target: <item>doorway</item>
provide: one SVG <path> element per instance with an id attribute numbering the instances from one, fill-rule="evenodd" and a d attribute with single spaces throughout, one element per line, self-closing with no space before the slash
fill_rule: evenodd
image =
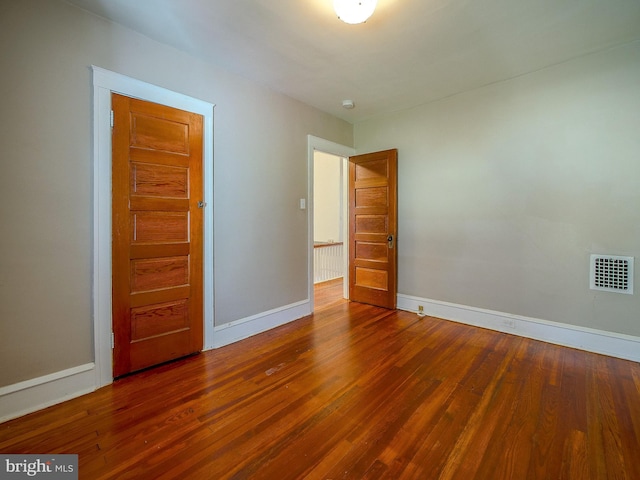
<path id="1" fill-rule="evenodd" d="M 344 239 L 348 246 L 343 249 L 349 255 L 345 260 L 343 283 L 343 298 L 391 309 L 395 309 L 397 298 L 397 251 L 396 246 L 397 224 L 397 149 L 392 149 L 355 156 L 355 149 L 308 135 L 308 186 L 310 211 L 308 217 L 309 254 L 308 259 L 309 296 L 310 314 L 314 311 L 314 195 L 314 160 L 316 151 L 328 153 L 343 158 L 344 188 L 343 217 L 347 223 L 343 226 Z M 355 180 L 351 186 L 346 178 Z"/>
<path id="2" fill-rule="evenodd" d="M 313 257 L 314 305 L 330 303 L 334 300 L 342 299 L 346 290 L 344 280 L 348 264 L 348 245 L 345 241 L 346 224 L 346 176 L 348 172 L 346 168 L 346 158 L 337 155 L 316 150 L 314 153 L 313 172 L 314 185 L 313 190 L 313 210 L 314 234 Z"/>
<path id="3" fill-rule="evenodd" d="M 204 199 L 206 206 L 204 213 L 204 351 L 214 346 L 213 268 L 213 181 L 213 104 L 140 81 L 96 66 L 92 66 L 93 86 L 93 137 L 94 141 L 93 164 L 94 215 L 93 234 L 93 305 L 95 386 L 100 387 L 112 383 L 113 375 L 111 307 L 112 303 L 111 212 L 111 149 L 111 94 L 114 92 L 143 100 L 162 104 L 200 114 L 204 119 Z"/>
<path id="4" fill-rule="evenodd" d="M 327 158 L 339 159 L 342 174 L 339 188 L 342 196 L 338 200 L 341 210 L 338 214 L 342 220 L 337 233 L 320 234 L 327 237 L 318 240 L 332 240 L 336 242 L 340 237 L 341 231 L 343 243 L 348 233 L 348 192 L 347 187 L 348 158 L 355 154 L 355 149 L 310 135 L 308 135 L 308 180 L 309 204 L 308 227 L 309 251 L 308 258 L 308 278 L 310 311 L 314 312 L 314 303 L 316 279 L 315 277 L 314 258 L 316 247 L 315 241 L 316 237 L 315 231 L 315 182 L 314 177 L 316 156 Z M 348 299 L 348 257 L 345 243 L 343 247 L 342 262 L 342 280 L 337 280 L 341 285 L 342 298 Z"/>

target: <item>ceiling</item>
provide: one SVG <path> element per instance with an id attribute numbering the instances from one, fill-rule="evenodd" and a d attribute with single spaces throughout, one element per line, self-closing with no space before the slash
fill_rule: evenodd
<path id="1" fill-rule="evenodd" d="M 146 36 L 257 82 L 352 123 L 383 114 L 416 106 L 544 68 L 583 55 L 640 39 L 640 0 L 379 0 L 375 13 L 365 24 L 348 25 L 337 19 L 329 0 L 66 0 L 73 4 L 137 31 Z M 343 99 L 352 99 L 357 107 L 352 110 L 342 108 Z"/>

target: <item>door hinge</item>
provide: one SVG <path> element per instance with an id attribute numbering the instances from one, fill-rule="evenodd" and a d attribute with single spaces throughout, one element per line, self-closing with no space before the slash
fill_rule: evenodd
<path id="1" fill-rule="evenodd" d="M 114 126 L 114 112 L 112 109 L 110 112 L 110 127 L 113 128 Z"/>
<path id="2" fill-rule="evenodd" d="M 114 349 L 115 347 L 115 336 L 113 332 L 111 332 L 111 348 Z"/>

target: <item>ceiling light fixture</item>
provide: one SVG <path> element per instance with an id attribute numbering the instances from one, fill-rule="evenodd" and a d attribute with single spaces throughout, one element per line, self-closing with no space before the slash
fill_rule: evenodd
<path id="1" fill-rule="evenodd" d="M 339 19 L 348 24 L 357 24 L 365 22 L 373 13 L 376 7 L 377 0 L 334 0 L 334 9 Z"/>

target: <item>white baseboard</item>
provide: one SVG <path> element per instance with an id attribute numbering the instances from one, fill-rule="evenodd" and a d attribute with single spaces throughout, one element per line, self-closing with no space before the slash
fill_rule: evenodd
<path id="1" fill-rule="evenodd" d="M 301 318 L 311 314 L 310 303 L 309 299 L 275 309 L 228 323 L 214 328 L 214 341 L 213 348 L 218 348 L 244 339 Z"/>
<path id="2" fill-rule="evenodd" d="M 398 309 L 417 313 L 418 305 L 423 305 L 425 315 L 431 316 L 578 349 L 633 361 L 640 362 L 640 337 L 632 336 L 549 321 L 406 295 L 398 294 L 397 299 Z M 94 391 L 96 387 L 96 375 L 94 362 L 0 388 L 0 423 Z M 213 348 L 221 347 L 277 327 L 311 314 L 309 299 L 216 327 Z"/>
<path id="3" fill-rule="evenodd" d="M 489 310 L 399 294 L 397 298 L 398 309 L 417 313 L 419 304 L 423 306 L 425 315 L 431 316 L 506 333 L 591 352 L 634 361 L 640 362 L 640 337 L 633 336 L 576 326 Z"/>
<path id="4" fill-rule="evenodd" d="M 79 396 L 95 391 L 97 387 L 96 378 L 96 368 L 94 362 L 69 369 L 0 388 L 0 423 L 34 412 Z M 215 328 L 213 348 L 217 348 L 249 337 L 311 314 L 309 300 L 304 300 L 296 303 L 232 322 Z"/>
<path id="5" fill-rule="evenodd" d="M 0 388 L 0 423 L 15 418 L 46 408 L 50 406 L 91 392 L 96 389 L 95 363 L 90 363 L 51 374 Z"/>

